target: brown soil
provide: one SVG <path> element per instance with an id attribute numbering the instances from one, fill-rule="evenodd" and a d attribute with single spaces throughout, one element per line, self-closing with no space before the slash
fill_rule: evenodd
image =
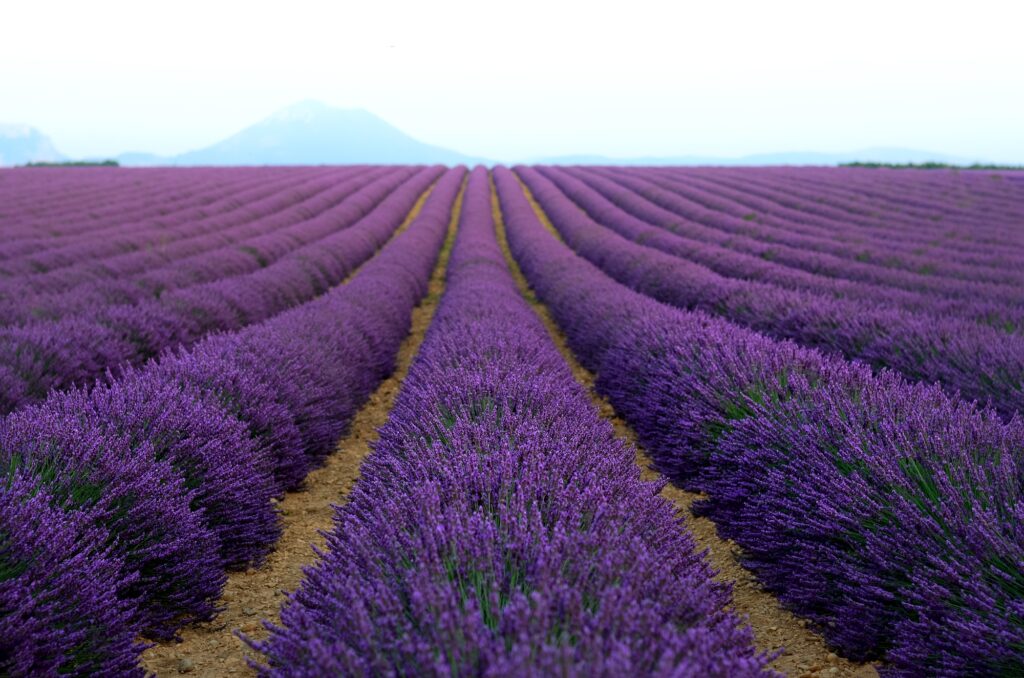
<path id="1" fill-rule="evenodd" d="M 313 547 L 323 548 L 325 541 L 323 532 L 332 529 L 333 505 L 342 504 L 359 475 L 360 462 L 369 454 L 371 443 L 377 439 L 377 431 L 386 421 L 399 388 L 423 339 L 444 288 L 444 275 L 461 208 L 461 191 L 455 204 L 445 244 L 430 281 L 428 295 L 413 312 L 411 331 L 400 347 L 395 372 L 379 386 L 353 420 L 348 433 L 339 441 L 337 451 L 327 459 L 325 465 L 309 474 L 302 490 L 289 493 L 278 503 L 284 533 L 262 567 L 230 574 L 220 602 L 224 609 L 213 621 L 183 629 L 181 642 L 161 643 L 143 652 L 142 665 L 146 670 L 164 676 L 186 673 L 199 676 L 254 675 L 246 660 L 260 657 L 234 634 L 239 631 L 254 639 L 263 640 L 269 635 L 262 625 L 263 618 L 278 624 L 280 607 L 285 600 L 285 593 L 295 590 L 302 580 L 302 569 L 316 561 Z M 422 208 L 432 186 L 419 199 L 396 234 L 406 229 Z"/>
<path id="2" fill-rule="evenodd" d="M 793 676 L 855 676 L 859 678 L 877 677 L 877 671 L 872 664 L 858 664 L 837 656 L 827 646 L 822 637 L 807 627 L 807 622 L 782 607 L 774 596 L 760 588 L 754 575 L 738 563 L 743 551 L 733 541 L 719 538 L 713 521 L 693 515 L 689 507 L 703 495 L 683 490 L 670 484 L 663 489 L 661 494 L 675 505 L 678 514 L 693 535 L 698 547 L 706 550 L 709 561 L 717 573 L 716 579 L 733 585 L 732 608 L 747 620 L 753 630 L 757 647 L 768 654 L 782 649 L 782 654 L 770 664 L 771 668 Z M 558 348 L 569 364 L 577 380 L 587 388 L 601 415 L 612 423 L 618 436 L 636 448 L 636 458 L 645 479 L 657 479 L 660 475 L 651 468 L 651 461 L 637 441 L 636 434 L 616 412 L 609 402 L 595 391 L 595 376 L 579 364 L 569 348 L 566 340 L 547 308 L 537 300 L 508 248 L 504 223 L 492 181 L 492 203 L 500 243 L 522 293 L 540 317 Z M 545 227 L 558 237 L 557 232 L 526 186 L 521 184 L 526 195 Z"/>

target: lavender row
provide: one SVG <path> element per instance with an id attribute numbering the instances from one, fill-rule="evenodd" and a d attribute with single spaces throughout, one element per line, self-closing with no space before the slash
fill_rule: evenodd
<path id="1" fill-rule="evenodd" d="M 738 217 L 744 209 L 750 214 L 752 201 L 756 203 L 753 213 L 768 234 L 776 227 L 812 242 L 819 241 L 818 247 L 831 247 L 836 255 L 851 257 L 841 246 L 856 253 L 857 257 L 880 265 L 913 270 L 930 265 L 929 257 L 943 258 L 948 262 L 959 262 L 968 251 L 973 256 L 995 249 L 985 226 L 965 229 L 962 216 L 951 210 L 937 209 L 930 215 L 914 215 L 878 196 L 866 196 L 855 202 L 845 201 L 838 182 L 847 174 L 842 169 L 826 179 L 809 204 L 805 195 L 806 187 L 762 181 L 762 170 L 750 171 L 743 183 L 734 187 L 716 182 L 714 173 L 679 174 L 671 172 L 652 174 L 648 177 L 662 187 L 713 209 L 733 212 Z M 935 195 L 936 204 L 941 201 L 941 195 Z M 1002 275 L 1012 275 L 1012 271 L 1003 271 Z"/>
<path id="2" fill-rule="evenodd" d="M 99 206 L 113 193 L 142 188 L 137 182 L 139 175 L 103 167 L 96 167 L 80 172 L 73 172 L 65 168 L 44 168 L 39 172 L 28 172 L 5 169 L 0 172 L 0 196 L 4 199 L 0 207 L 0 218 L 24 217 L 26 208 L 30 214 L 40 214 L 65 208 L 73 203 L 81 203 L 90 208 Z M 174 174 L 167 168 L 153 168 L 147 172 L 151 178 L 159 178 L 148 186 L 158 185 L 173 190 L 187 182 L 189 178 L 181 174 Z M 212 176 L 208 177 L 216 183 L 238 179 L 223 174 L 218 181 Z M 41 202 L 40 198 L 51 197 L 53 201 Z M 55 186 L 61 189 L 57 192 L 52 191 Z"/>
<path id="3" fill-rule="evenodd" d="M 710 569 L 654 484 L 641 481 L 630 450 L 600 417 L 514 283 L 495 240 L 487 172 L 480 167 L 471 175 L 448 271 L 447 289 L 376 448 L 364 464 L 347 504 L 338 508 L 326 555 L 306 576 L 267 643 L 258 645 L 270 662 L 263 675 L 758 675 L 766 662 L 752 648 L 751 635 L 725 607 L 729 593 L 711 579 Z"/>
<path id="4" fill-rule="evenodd" d="M 16 193 L 3 203 L 8 208 L 0 218 L 0 222 L 6 237 L 0 252 L 6 254 L 11 246 L 15 249 L 35 245 L 47 246 L 57 241 L 84 237 L 93 232 L 102 232 L 139 219 L 169 214 L 182 208 L 205 203 L 238 188 L 280 181 L 287 178 L 266 169 L 257 173 L 156 171 L 111 173 L 102 170 L 81 172 L 73 170 L 55 170 L 44 173 L 46 178 L 34 193 L 27 179 L 36 173 L 0 173 L 16 179 L 10 183 Z M 103 188 L 91 196 L 74 190 L 83 177 L 96 176 Z"/>
<path id="5" fill-rule="evenodd" d="M 926 216 L 906 215 L 904 205 L 893 204 L 879 196 L 867 196 L 859 211 L 854 211 L 859 204 L 844 205 L 845 209 L 829 210 L 843 201 L 835 195 L 847 173 L 822 169 L 813 171 L 825 180 L 810 202 L 799 187 L 775 194 L 759 188 L 758 180 L 764 172 L 755 169 L 747 173 L 743 185 L 735 189 L 714 181 L 714 172 L 664 173 L 665 178 L 673 179 L 680 188 L 688 185 L 700 188 L 702 196 L 715 202 L 719 208 L 740 217 L 752 214 L 763 223 L 774 223 L 784 228 L 822 236 L 857 248 L 856 258 L 871 260 L 872 252 L 858 247 L 864 243 L 875 250 L 876 261 L 882 265 L 917 270 L 935 267 L 932 258 L 981 269 L 983 274 L 991 276 L 993 267 L 999 268 L 997 276 L 1013 278 L 1022 259 L 1021 253 L 1007 248 L 1004 236 L 1011 230 L 999 223 L 1006 218 L 1004 214 L 991 215 L 986 223 L 959 215 L 952 207 L 944 204 L 943 196 L 937 191 L 930 196 L 938 209 Z M 965 272 L 973 273 L 973 268 L 964 268 Z M 829 213 L 828 217 L 820 216 L 821 211 Z"/>
<path id="6" fill-rule="evenodd" d="M 851 233 L 834 233 L 839 237 L 848 238 L 866 236 L 877 238 L 883 245 L 895 240 L 898 247 L 913 243 L 955 253 L 964 248 L 968 251 L 984 251 L 1000 244 L 997 236 L 1006 232 L 1005 213 L 990 214 L 991 207 L 1000 202 L 995 196 L 979 195 L 973 187 L 966 195 L 986 208 L 983 212 L 964 208 L 964 196 L 951 194 L 950 187 L 930 185 L 925 175 L 904 175 L 902 182 L 898 176 L 873 174 L 869 171 L 855 169 L 805 168 L 795 172 L 755 170 L 736 176 L 711 172 L 679 173 L 670 171 L 661 174 L 680 184 L 695 181 L 718 192 L 728 191 L 741 196 L 746 195 L 745 189 L 768 199 L 768 203 L 786 211 L 786 216 L 806 215 L 827 234 L 829 225 L 849 224 Z M 884 177 L 876 186 L 876 190 L 858 191 L 854 188 L 865 176 Z M 915 194 L 926 196 L 927 202 L 922 209 L 915 205 Z"/>
<path id="7" fill-rule="evenodd" d="M 253 272 L 269 265 L 282 256 L 348 225 L 415 172 L 409 167 L 377 177 L 371 172 L 328 186 L 326 190 L 299 202 L 284 195 L 272 204 L 262 201 L 226 218 L 201 223 L 200 232 L 172 244 L 156 249 L 149 248 L 94 262 L 82 257 L 79 265 L 25 278 L 6 287 L 7 303 L 0 307 L 0 318 L 10 324 L 23 324 L 40 319 L 52 320 L 114 304 L 138 303 L 158 299 L 167 291 Z"/>
<path id="8" fill-rule="evenodd" d="M 1024 336 L 1006 333 L 973 323 L 909 313 L 896 309 L 872 308 L 866 305 L 778 287 L 754 281 L 725 278 L 700 265 L 630 241 L 594 222 L 543 176 L 527 167 L 517 170 L 569 245 L 616 280 L 660 301 L 684 308 L 700 309 L 774 336 L 860 360 L 874 366 L 896 369 L 912 380 L 941 383 L 952 392 L 959 392 L 966 398 L 990 402 L 1007 417 L 1024 409 Z"/>
<path id="9" fill-rule="evenodd" d="M 853 220 L 884 233 L 887 229 L 898 237 L 904 231 L 911 235 L 930 231 L 941 238 L 954 237 L 967 247 L 999 244 L 998 236 L 1010 230 L 1001 222 L 1019 220 L 1023 215 L 1019 195 L 1003 182 L 1003 175 L 898 173 L 855 169 L 804 168 L 745 174 L 729 172 L 707 174 L 708 179 L 720 180 L 719 185 L 745 186 L 749 183 L 757 191 L 769 194 L 779 202 L 792 204 L 801 211 L 830 212 L 840 220 Z"/>
<path id="10" fill-rule="evenodd" d="M 220 175 L 219 179 L 213 176 L 201 177 L 197 175 L 172 174 L 162 169 L 148 174 L 149 182 L 138 183 L 139 175 L 97 168 L 83 172 L 72 172 L 62 169 L 47 169 L 42 172 L 24 172 L 7 169 L 0 171 L 0 223 L 9 224 L 30 222 L 45 215 L 60 216 L 66 214 L 75 206 L 84 207 L 91 215 L 114 196 L 122 194 L 141 195 L 148 194 L 158 201 L 183 197 L 190 187 L 195 188 L 197 179 L 206 178 L 211 186 L 223 186 L 226 182 L 237 181 L 241 176 Z M 39 233 L 27 232 L 24 236 L 37 237 Z"/>
<path id="11" fill-rule="evenodd" d="M 996 210 L 1014 219 L 1024 216 L 1020 200 L 1021 196 L 1006 179 L 1012 176 L 1012 172 L 963 172 L 917 173 L 909 174 L 888 170 L 877 171 L 856 169 L 844 169 L 842 182 L 829 186 L 830 190 L 847 195 L 854 204 L 884 197 L 892 204 L 899 205 L 901 212 L 930 219 L 940 209 L 949 210 L 953 216 L 981 217 L 983 227 Z M 818 171 L 781 173 L 778 177 L 789 185 L 813 192 L 821 185 L 819 179 L 827 178 Z M 937 205 L 936 194 L 942 199 Z"/>
<path id="12" fill-rule="evenodd" d="M 141 272 L 166 266 L 185 257 L 200 255 L 299 221 L 334 206 L 375 177 L 367 173 L 343 177 L 321 176 L 285 190 L 265 195 L 248 191 L 230 195 L 207 206 L 194 208 L 169 217 L 136 224 L 134 231 L 123 240 L 95 236 L 16 262 L 9 262 L 12 267 L 19 265 L 32 271 L 11 272 L 13 277 L 3 287 L 4 295 L 9 298 L 21 293 L 38 294 L 56 293 L 89 284 L 96 286 L 113 285 L 121 278 L 132 278 Z"/>
<path id="13" fill-rule="evenodd" d="M 599 177 L 590 179 L 593 185 L 601 187 L 602 193 L 566 172 L 553 168 L 539 168 L 540 172 L 596 221 L 632 241 L 700 264 L 723 276 L 752 280 L 817 294 L 829 294 L 837 298 L 850 299 L 876 306 L 901 308 L 938 316 L 953 315 L 1008 331 L 1024 330 L 1024 307 L 1014 307 L 978 299 L 970 300 L 945 299 L 906 290 L 839 278 L 834 278 L 779 264 L 770 255 L 770 246 L 766 246 L 759 257 L 699 238 L 689 237 L 678 229 L 657 227 L 673 223 L 673 215 L 635 195 L 615 189 L 614 183 Z M 613 194 L 620 205 L 629 206 L 628 212 L 604 196 Z M 642 213 L 646 219 L 637 218 L 633 213 Z"/>
<path id="14" fill-rule="evenodd" d="M 631 190 L 639 192 L 647 199 L 677 215 L 675 223 L 679 228 L 693 228 L 693 224 L 700 224 L 705 232 L 718 231 L 714 237 L 728 241 L 731 247 L 753 254 L 768 251 L 773 259 L 787 265 L 827 275 L 951 297 L 967 298 L 982 297 L 1005 303 L 1020 304 L 1024 301 L 1024 290 L 1013 284 L 979 280 L 942 277 L 944 262 L 932 262 L 924 272 L 891 268 L 871 262 L 872 256 L 878 261 L 885 261 L 885 253 L 877 250 L 864 261 L 857 260 L 859 254 L 864 259 L 863 251 L 836 243 L 830 244 L 821 239 L 813 240 L 793 235 L 780 228 L 769 234 L 755 219 L 736 218 L 690 202 L 670 191 L 653 184 L 644 179 L 622 176 L 615 180 Z"/>
<path id="15" fill-rule="evenodd" d="M 800 221 L 792 218 L 773 219 L 760 211 L 749 211 L 741 217 L 734 215 L 724 220 L 717 208 L 696 204 L 719 218 L 718 227 L 740 232 L 757 240 L 786 246 L 794 250 L 809 249 L 837 260 L 833 265 L 848 268 L 852 275 L 885 281 L 889 279 L 953 295 L 962 288 L 1002 293 L 1019 286 L 1022 279 L 1016 261 L 1020 259 L 1019 253 L 1006 245 L 1005 233 L 998 238 L 984 235 L 984 229 L 929 220 L 901 224 L 891 212 L 883 213 L 889 223 L 875 238 L 865 240 L 851 221 L 843 218 L 825 219 L 827 227 L 818 227 L 815 235 L 802 234 Z M 665 206 L 674 211 L 693 209 L 694 199 L 708 200 L 708 193 L 697 188 L 698 182 L 669 182 L 654 175 L 646 177 L 637 173 L 633 178 L 642 182 L 656 193 L 664 191 Z M 741 192 L 747 195 L 757 192 L 753 185 L 759 173 L 754 169 Z M 831 199 L 826 189 L 818 198 L 824 203 Z M 881 209 L 875 204 L 867 203 L 874 210 Z"/>
<path id="16" fill-rule="evenodd" d="M 263 320 L 324 293 L 372 255 L 396 230 L 419 196 L 442 171 L 436 168 L 420 171 L 374 206 L 367 201 L 355 205 L 353 219 L 365 213 L 358 222 L 317 242 L 294 251 L 272 265 L 249 274 L 173 291 L 146 303 L 97 308 L 93 317 L 74 316 L 52 322 L 0 329 L 0 412 L 8 412 L 45 397 L 48 392 L 93 380 L 124 364 L 137 364 L 168 348 L 191 344 L 210 332 L 237 329 Z"/>
<path id="17" fill-rule="evenodd" d="M 1 249 L 0 275 L 15 279 L 32 276 L 42 279 L 55 275 L 60 269 L 93 260 L 99 260 L 131 253 L 146 248 L 164 248 L 184 239 L 204 233 L 203 220 L 226 214 L 274 195 L 296 194 L 285 205 L 307 197 L 336 183 L 342 176 L 328 176 L 279 178 L 273 182 L 264 181 L 253 186 L 234 186 L 212 193 L 196 187 L 195 194 L 176 209 L 160 209 L 146 216 L 134 215 L 126 208 L 110 226 L 96 224 L 83 233 L 63 237 L 43 235 L 38 238 L 7 241 Z M 52 221 L 35 227 L 41 233 L 52 227 Z M 125 199 L 111 200 L 115 208 L 125 205 Z M 84 206 L 75 220 L 83 220 L 88 211 Z M 318 188 L 302 189 L 318 184 Z M 12 230 L 4 226 L 3 233 Z"/>
<path id="18" fill-rule="evenodd" d="M 18 675 L 49 673 L 143 675 L 137 664 L 139 632 L 154 638 L 170 638 L 183 624 L 212 618 L 227 568 L 258 564 L 280 532 L 270 498 L 292 488 L 327 455 L 361 403 L 392 368 L 413 307 L 422 296 L 446 232 L 449 214 L 464 173 L 457 170 L 444 174 L 412 225 L 371 260 L 352 281 L 309 303 L 238 333 L 219 335 L 130 372 L 109 386 L 60 394 L 0 421 L 0 461 L 7 489 L 0 494 L 0 624 L 0 672 Z"/>
<path id="19" fill-rule="evenodd" d="M 26 184 L 24 173 L 14 175 L 19 179 L 11 183 L 18 193 L 10 198 L 12 206 L 19 198 L 27 203 L 0 217 L 0 224 L 20 241 L 68 239 L 116 228 L 125 223 L 173 214 L 178 211 L 205 204 L 233 191 L 244 190 L 262 185 L 286 184 L 323 173 L 323 168 L 288 172 L 273 168 L 261 168 L 242 171 L 221 169 L 183 170 L 178 169 L 121 171 L 111 173 L 95 170 L 104 188 L 93 196 L 77 195 L 73 188 L 83 176 L 91 176 L 95 171 L 54 170 L 43 183 L 38 195 L 32 195 Z"/>
<path id="20" fill-rule="evenodd" d="M 805 237 L 823 239 L 825 243 L 834 240 L 850 248 L 865 247 L 857 252 L 859 257 L 869 258 L 872 248 L 882 247 L 888 255 L 887 266 L 907 267 L 902 257 L 921 255 L 916 249 L 937 249 L 939 254 L 956 257 L 963 254 L 963 247 L 991 247 L 975 240 L 959 243 L 961 248 L 953 248 L 944 233 L 956 226 L 951 220 L 957 217 L 946 210 L 936 210 L 930 215 L 907 214 L 904 206 L 893 205 L 880 196 L 866 196 L 858 201 L 847 200 L 842 186 L 835 185 L 848 173 L 840 169 L 831 177 L 825 177 L 813 200 L 807 200 L 806 187 L 763 178 L 764 171 L 754 169 L 735 185 L 724 183 L 715 172 L 678 173 L 674 172 L 653 173 L 647 177 L 664 187 L 710 208 L 729 212 L 738 217 L 753 212 L 757 221 L 769 228 L 778 227 Z M 974 236 L 985 238 L 983 233 L 975 231 Z"/>
<path id="21" fill-rule="evenodd" d="M 668 307 L 618 284 L 557 240 L 540 223 L 513 174 L 501 168 L 495 174 L 513 253 L 540 299 L 548 305 L 583 363 L 598 373 L 598 386 L 637 432 L 661 471 L 675 482 L 708 494 L 698 509 L 715 520 L 720 533 L 743 546 L 745 563 L 784 604 L 806 617 L 842 652 L 854 658 L 886 658 L 886 672 L 896 675 L 1014 675 L 1024 671 L 1024 530 L 1024 502 L 1019 479 L 1024 476 L 1024 428 L 1019 417 L 1007 424 L 994 414 L 950 398 L 936 386 L 909 384 L 890 370 L 879 373 L 785 342 L 777 342 L 721 319 Z"/>

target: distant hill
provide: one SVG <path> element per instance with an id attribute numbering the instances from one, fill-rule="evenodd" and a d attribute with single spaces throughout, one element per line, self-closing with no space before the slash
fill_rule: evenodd
<path id="1" fill-rule="evenodd" d="M 305 101 L 286 108 L 210 146 L 173 156 L 162 156 L 144 152 L 124 153 L 115 158 L 123 166 L 300 165 L 345 164 L 494 164 L 489 160 L 464 155 L 455 151 L 421 142 L 366 110 L 335 108 L 316 101 Z M 616 158 L 597 155 L 578 155 L 534 158 L 522 161 L 529 164 L 736 166 L 778 165 L 836 165 L 854 163 L 912 164 L 939 163 L 964 166 L 976 163 L 987 164 L 984 158 L 965 158 L 918 150 L 881 147 L 838 153 L 790 152 L 749 155 L 740 157 L 682 156 Z M 27 125 L 0 125 L 0 166 L 61 162 L 69 159 L 59 152 L 47 136 Z M 84 160 L 101 161 L 107 158 L 88 158 Z"/>
<path id="2" fill-rule="evenodd" d="M 66 159 L 56 149 L 49 138 L 34 128 L 27 125 L 0 125 L 0 167 L 19 165 L 35 162 L 57 162 Z"/>
<path id="3" fill-rule="evenodd" d="M 749 166 L 782 165 L 835 165 L 859 162 L 870 162 L 898 164 L 935 162 L 957 165 L 967 165 L 985 160 L 978 158 L 962 158 L 939 153 L 909 149 L 880 147 L 848 152 L 825 153 L 819 152 L 788 152 L 757 154 L 738 157 L 686 156 L 616 158 L 604 156 L 588 155 L 561 156 L 533 159 L 529 163 L 562 165 L 577 164 L 581 165 L 684 166 Z"/>
<path id="4" fill-rule="evenodd" d="M 139 153 L 123 154 L 117 158 L 124 165 L 167 165 L 190 166 L 233 165 L 400 164 L 471 164 L 485 161 L 416 140 L 382 119 L 362 109 L 337 109 L 312 100 L 288 107 L 212 146 L 171 157 L 162 157 Z"/>
<path id="5" fill-rule="evenodd" d="M 859 162 L 843 163 L 841 167 L 855 167 L 873 169 L 900 169 L 923 170 L 968 170 L 991 171 L 1019 171 L 1024 170 L 1024 165 L 1000 164 L 989 163 L 955 164 L 931 161 L 920 163 L 894 163 L 867 161 L 857 161 Z"/>

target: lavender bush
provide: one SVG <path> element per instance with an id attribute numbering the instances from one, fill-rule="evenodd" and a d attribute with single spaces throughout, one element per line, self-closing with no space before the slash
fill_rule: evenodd
<path id="1" fill-rule="evenodd" d="M 66 651 L 55 643 L 67 619 L 68 609 L 56 606 L 30 636 L 19 636 L 18 667 L 48 653 L 71 652 L 82 667 L 126 665 L 140 648 L 121 642 L 142 632 L 156 639 L 170 638 L 183 624 L 210 618 L 224 580 L 223 568 L 257 563 L 272 545 L 278 530 L 269 499 L 286 486 L 292 486 L 328 453 L 358 407 L 392 367 L 400 342 L 408 331 L 412 308 L 422 296 L 446 232 L 449 215 L 465 171 L 454 169 L 442 175 L 418 218 L 346 283 L 309 302 L 240 332 L 209 337 L 189 351 L 179 350 L 90 390 L 52 394 L 45 402 L 19 410 L 0 421 L 0 459 L 8 488 L 27 484 L 74 534 L 53 543 L 48 559 L 21 557 L 48 523 L 18 524 L 16 548 L 0 545 L 0 563 L 12 567 L 12 596 L 47 585 L 45 564 L 65 562 L 88 574 L 95 568 L 96 588 L 83 591 L 98 609 L 96 635 L 78 634 L 79 644 Z M 0 625 L 16 624 L 22 606 L 0 609 Z"/>
<path id="2" fill-rule="evenodd" d="M 709 189 L 707 180 L 717 176 L 714 172 L 702 173 L 697 181 L 682 180 L 680 174 L 655 172 L 641 175 L 605 174 L 627 182 L 646 196 L 682 217 L 694 218 L 713 227 L 780 246 L 775 252 L 782 258 L 797 257 L 801 251 L 828 255 L 813 261 L 824 270 L 833 265 L 841 277 L 866 278 L 899 286 L 920 287 L 953 295 L 986 292 L 991 296 L 1014 294 L 1013 286 L 1022 282 L 1019 269 L 1020 255 L 1006 247 L 1006 238 L 1013 233 L 1003 222 L 1012 216 L 1013 207 L 1001 209 L 998 218 L 965 216 L 959 208 L 962 196 L 950 201 L 943 191 L 928 188 L 925 213 L 914 211 L 911 191 L 923 181 L 913 181 L 899 189 L 899 197 L 890 205 L 876 194 L 858 196 L 854 201 L 838 199 L 836 194 L 865 173 L 851 170 L 825 171 L 821 181 L 814 181 L 814 202 L 792 202 L 794 194 L 808 189 L 783 178 L 786 172 L 752 170 L 742 174 L 743 208 Z M 763 180 L 775 183 L 781 178 L 785 192 L 771 191 L 769 204 L 756 200 Z M 783 220 L 776 217 L 778 201 L 789 207 Z M 820 170 L 796 174 L 801 178 L 823 174 Z"/>
<path id="3" fill-rule="evenodd" d="M 271 662 L 264 675 L 388 674 L 475 675 L 754 675 L 762 673 L 766 658 L 755 654 L 750 634 L 724 606 L 728 599 L 666 501 L 657 496 L 658 484 L 640 481 L 631 450 L 614 438 L 610 425 L 602 421 L 514 284 L 495 241 L 486 171 L 478 168 L 471 177 L 448 273 L 448 286 L 424 344 L 402 388 L 395 409 L 345 506 L 339 508 L 323 561 L 308 572 L 269 641 L 258 646 Z"/>
<path id="4" fill-rule="evenodd" d="M 684 308 L 704 310 L 779 338 L 790 339 L 880 367 L 894 368 L 914 380 L 942 382 L 951 392 L 992 404 L 1007 416 L 1024 409 L 1024 336 L 1009 335 L 992 328 L 971 323 L 838 300 L 817 294 L 786 290 L 773 285 L 723 277 L 701 265 L 631 242 L 594 222 L 548 180 L 529 167 L 518 170 L 567 242 L 580 254 L 619 281 L 658 300 Z"/>
<path id="5" fill-rule="evenodd" d="M 7 474 L 0 490 L 0 673 L 7 675 L 108 675 L 143 676 L 136 666 L 138 623 L 133 620 L 131 601 L 117 597 L 118 586 L 132 582 L 122 580 L 123 563 L 110 550 L 108 537 L 87 510 L 68 513 L 54 507 L 54 498 L 20 470 Z"/>
<path id="6" fill-rule="evenodd" d="M 326 236 L 293 251 L 267 267 L 236 277 L 229 277 L 168 292 L 157 299 L 134 305 L 92 308 L 89 313 L 50 322 L 0 329 L 0 363 L 24 383 L 0 394 L 0 411 L 8 411 L 45 396 L 48 391 L 91 381 L 123 363 L 139 363 L 170 347 L 190 344 L 214 330 L 235 330 L 265 319 L 323 293 L 368 258 L 384 243 L 429 183 L 438 177 L 439 168 L 420 171 L 393 192 L 397 181 L 371 184 L 366 194 L 358 194 L 343 204 L 342 214 L 322 213 L 305 224 L 326 231 Z"/>
<path id="7" fill-rule="evenodd" d="M 125 435 L 112 435 L 61 407 L 44 405 L 27 408 L 0 422 L 0 465 L 9 477 L 20 473 L 52 497 L 52 507 L 71 513 L 87 511 L 96 526 L 109 534 L 109 550 L 121 559 L 124 569 L 118 595 L 124 599 L 137 600 L 139 617 L 147 634 L 157 638 L 170 638 L 181 625 L 211 618 L 215 612 L 214 603 L 224 582 L 216 538 L 205 523 L 203 512 L 192 505 L 196 491 L 187 487 L 183 479 L 167 461 L 155 461 L 150 441 L 135 447 Z"/>
<path id="8" fill-rule="evenodd" d="M 1024 202 L 1013 175 L 807 169 L 541 168 L 520 170 L 579 256 L 543 229 L 512 172 L 494 172 L 514 255 L 604 392 L 636 430 L 667 479 L 706 495 L 695 507 L 737 543 L 758 579 L 848 657 L 881 660 L 893 675 L 1016 675 L 1024 672 L 1023 420 L 1019 419 Z M 226 569 L 256 566 L 272 549 L 280 529 L 271 499 L 302 485 L 393 365 L 415 304 L 425 295 L 465 173 L 430 167 L 174 169 L 0 172 L 0 403 L 21 408 L 0 420 L 0 674 L 138 675 L 139 638 L 171 639 L 182 626 L 214 616 Z M 263 649 L 266 675 L 321 675 L 325 673 L 748 675 L 767 669 L 710 570 L 654 483 L 641 482 L 631 452 L 600 418 L 514 283 L 495 240 L 487 173 L 479 168 L 470 178 L 444 296 L 428 336 L 348 504 L 339 508 L 327 551 L 296 594 Z M 433 182 L 433 190 L 410 229 L 390 238 L 414 201 Z M 955 391 L 996 404 L 999 413 L 957 398 Z"/>
<path id="9" fill-rule="evenodd" d="M 885 657 L 890 674 L 1011 675 L 1024 669 L 1024 594 L 1018 574 L 1024 570 L 1024 536 L 1018 528 L 1024 507 L 1020 491 L 1022 434 L 1019 418 L 1006 423 L 992 413 L 950 398 L 936 386 L 912 385 L 887 370 L 875 376 L 869 370 L 787 342 L 779 343 L 722 320 L 665 306 L 615 283 L 559 242 L 540 225 L 513 174 L 499 168 L 496 177 L 514 253 L 541 299 L 549 305 L 581 359 L 599 373 L 599 385 L 638 433 L 660 468 L 676 482 L 709 493 L 701 509 L 744 548 L 748 566 L 794 610 L 811 618 L 836 648 L 856 658 Z"/>
<path id="10" fill-rule="evenodd" d="M 807 249 L 791 248 L 784 263 L 779 260 L 779 243 L 774 239 L 759 241 L 688 220 L 647 200 L 643 197 L 603 176 L 578 170 L 569 171 L 553 168 L 538 168 L 597 222 L 638 243 L 699 263 L 726 277 L 761 281 L 786 288 L 829 294 L 841 299 L 853 299 L 872 306 L 893 307 L 935 315 L 954 315 L 1009 331 L 1024 328 L 1024 307 L 993 301 L 985 295 L 974 295 L 968 298 L 950 298 L 925 292 L 835 276 L 842 264 L 835 258 Z M 845 232 L 836 227 L 835 238 Z M 834 269 L 825 274 L 831 263 Z"/>

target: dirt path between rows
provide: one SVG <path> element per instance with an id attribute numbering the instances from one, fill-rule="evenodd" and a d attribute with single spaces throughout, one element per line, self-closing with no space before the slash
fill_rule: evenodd
<path id="1" fill-rule="evenodd" d="M 783 648 L 783 653 L 769 666 L 790 676 L 811 677 L 843 677 L 874 678 L 878 675 L 874 665 L 854 663 L 838 656 L 829 649 L 821 636 L 809 629 L 805 621 L 782 607 L 774 596 L 760 588 L 754 575 L 739 564 L 742 551 L 733 541 L 720 539 L 712 520 L 692 515 L 690 508 L 703 495 L 683 490 L 670 484 L 663 489 L 661 494 L 676 506 L 678 514 L 692 533 L 699 548 L 707 550 L 709 561 L 717 573 L 716 579 L 733 585 L 733 610 L 747 618 L 754 633 L 757 648 L 768 653 Z M 638 464 L 645 479 L 656 479 L 661 475 L 651 469 L 651 460 L 639 444 L 635 432 L 618 416 L 610 403 L 596 391 L 594 375 L 578 363 L 550 312 L 535 296 L 509 250 L 503 219 L 492 179 L 492 206 L 500 244 L 522 294 L 532 305 L 579 382 L 587 388 L 602 417 L 613 423 L 617 436 L 636 447 Z M 526 187 L 520 184 L 543 225 L 560 239 L 556 230 Z"/>
<path id="2" fill-rule="evenodd" d="M 316 557 L 311 547 L 323 548 L 326 540 L 321 532 L 332 529 L 333 504 L 342 504 L 359 475 L 360 463 L 370 452 L 370 446 L 377 438 L 377 431 L 386 421 L 400 386 L 422 342 L 444 288 L 446 268 L 462 204 L 462 190 L 455 201 L 445 243 L 429 284 L 428 294 L 413 312 L 411 331 L 400 347 L 394 373 L 380 384 L 354 418 L 348 432 L 338 443 L 337 451 L 326 460 L 325 465 L 309 474 L 301 491 L 287 493 L 279 505 L 284 533 L 262 567 L 230 574 L 219 604 L 225 608 L 213 621 L 183 629 L 181 642 L 160 643 L 143 653 L 143 668 L 160 676 L 187 674 L 197 676 L 254 675 L 246 660 L 260 657 L 235 635 L 236 630 L 260 641 L 269 635 L 260 622 L 265 619 L 278 624 L 280 606 L 286 600 L 285 594 L 296 589 L 302 580 L 302 568 L 313 564 Z M 395 235 L 406 229 L 419 213 L 432 187 L 419 198 Z"/>

